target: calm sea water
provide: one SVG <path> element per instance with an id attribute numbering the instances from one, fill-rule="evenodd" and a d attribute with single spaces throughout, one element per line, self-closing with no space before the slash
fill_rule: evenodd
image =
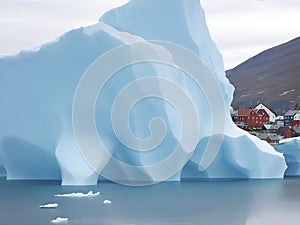
<path id="1" fill-rule="evenodd" d="M 127 187 L 112 183 L 102 183 L 94 187 L 61 187 L 58 182 L 42 181 L 12 181 L 0 180 L 0 225 L 49 225 L 57 216 L 70 218 L 68 224 L 81 225 L 164 225 L 168 224 L 177 225 L 294 225 L 300 225 L 300 178 L 280 180 L 243 180 L 196 182 L 164 183 L 146 187 Z M 53 196 L 57 194 L 76 192 L 86 192 L 91 191 L 100 191 L 102 195 L 92 198 L 63 198 Z M 59 207 L 55 209 L 39 209 L 39 205 L 54 202 L 59 203 Z M 112 205 L 102 205 L 104 198 L 112 201 Z"/>

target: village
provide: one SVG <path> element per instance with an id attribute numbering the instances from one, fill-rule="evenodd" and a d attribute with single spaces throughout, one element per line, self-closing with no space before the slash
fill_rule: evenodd
<path id="1" fill-rule="evenodd" d="M 264 103 L 259 103 L 254 107 L 241 109 L 231 110 L 231 115 L 232 119 L 237 126 L 247 131 L 251 134 L 256 136 L 262 140 L 264 140 L 273 145 L 279 144 L 281 139 L 295 137 L 300 136 L 300 111 L 298 107 L 289 110 L 282 115 L 277 115 L 268 107 Z"/>

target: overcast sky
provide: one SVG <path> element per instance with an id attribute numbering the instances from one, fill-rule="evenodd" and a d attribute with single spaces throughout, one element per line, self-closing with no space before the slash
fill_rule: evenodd
<path id="1" fill-rule="evenodd" d="M 232 68 L 251 57 L 264 50 L 300 36 L 300 0 L 200 0 L 205 11 L 208 25 L 212 36 L 224 57 L 224 63 L 226 69 Z M 68 30 L 96 23 L 99 17 L 110 8 L 124 4 L 128 0 L 0 0 L 0 55 L 14 54 L 23 49 L 29 49 L 38 46 L 43 43 L 53 40 Z"/>

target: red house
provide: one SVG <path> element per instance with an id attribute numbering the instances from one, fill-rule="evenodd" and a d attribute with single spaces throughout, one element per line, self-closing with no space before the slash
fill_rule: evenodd
<path id="1" fill-rule="evenodd" d="M 292 132 L 291 128 L 287 127 L 284 134 L 284 138 L 288 138 L 292 137 Z"/>
<path id="2" fill-rule="evenodd" d="M 270 117 L 268 113 L 267 113 L 265 109 L 258 109 L 260 110 L 255 110 L 257 114 L 261 117 L 262 124 L 264 124 L 270 122 Z"/>
<path id="3" fill-rule="evenodd" d="M 291 121 L 291 127 L 298 126 L 300 126 L 300 120 L 295 120 Z"/>
<path id="4" fill-rule="evenodd" d="M 257 128 L 262 128 L 264 123 L 270 122 L 269 121 L 269 116 L 267 112 L 263 109 L 256 110 L 250 109 L 238 109 L 237 114 L 237 121 L 238 123 L 247 125 L 248 127 Z"/>

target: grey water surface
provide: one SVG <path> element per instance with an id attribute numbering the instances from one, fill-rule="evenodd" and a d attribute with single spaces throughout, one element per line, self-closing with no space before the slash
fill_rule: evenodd
<path id="1" fill-rule="evenodd" d="M 284 225 L 300 225 L 300 178 L 290 178 L 282 180 L 232 180 L 190 181 L 163 183 L 151 186 L 139 187 L 132 187 L 124 186 L 113 183 L 100 183 L 96 186 L 84 187 L 62 187 L 58 181 L 12 181 L 0 180 L 0 225 L 43 225 L 52 224 L 50 221 L 60 216 L 70 218 L 67 224 L 82 225 L 164 225 L 168 224 L 177 225 Z M 100 196 L 89 198 L 70 198 L 56 197 L 53 195 L 77 192 L 87 193 L 88 191 L 101 192 Z M 39 205 L 47 203 L 59 203 L 58 209 L 40 209 Z M 105 199 L 111 200 L 112 204 L 106 205 L 102 204 Z"/>

